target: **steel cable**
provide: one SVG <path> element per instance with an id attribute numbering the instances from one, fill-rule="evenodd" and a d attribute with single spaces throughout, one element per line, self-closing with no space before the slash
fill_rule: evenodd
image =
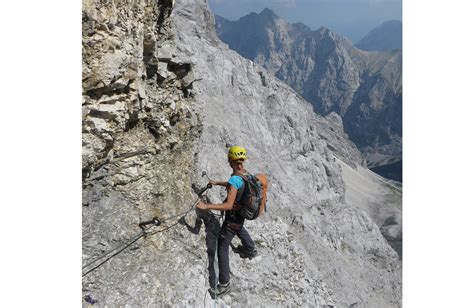
<path id="1" fill-rule="evenodd" d="M 120 249 L 123 246 L 128 244 L 128 240 L 129 241 L 142 234 L 146 231 L 146 230 L 142 230 L 142 231 L 138 233 L 132 237 L 128 239 L 127 240 L 124 244 L 121 244 L 110 250 L 105 252 L 101 255 L 93 260 L 82 267 L 83 270 L 91 265 L 95 263 L 99 260 L 105 257 L 116 250 Z M 153 226 L 150 226 L 146 229 L 148 230 L 149 229 Z"/>
<path id="2" fill-rule="evenodd" d="M 112 258 L 120 253 L 128 247 L 137 241 L 137 240 L 146 235 L 147 234 L 143 232 L 143 233 L 136 237 L 126 245 L 115 253 L 110 256 L 96 266 L 89 270 L 81 276 L 83 276 L 83 277 L 98 268 Z"/>
<path id="3" fill-rule="evenodd" d="M 126 243 L 118 246 L 104 253 L 100 256 L 96 258 L 82 267 L 83 270 L 92 265 L 98 261 L 104 258 L 113 252 L 115 252 L 97 265 L 91 269 L 85 272 L 82 276 L 83 277 L 95 270 L 105 263 L 113 257 L 117 255 L 123 251 L 132 244 L 134 243 L 144 236 L 149 235 L 153 235 L 170 229 L 175 226 L 179 224 L 179 221 L 171 225 L 162 229 L 152 232 L 147 233 L 146 231 L 153 227 L 153 225 L 148 227 L 132 237 L 132 238 L 128 239 Z M 200 196 L 188 210 L 184 212 L 165 218 L 160 222 L 164 222 L 177 217 L 181 217 L 185 216 L 190 213 L 200 200 Z"/>

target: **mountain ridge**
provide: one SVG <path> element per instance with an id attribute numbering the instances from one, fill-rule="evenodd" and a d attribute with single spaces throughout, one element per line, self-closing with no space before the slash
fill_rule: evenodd
<path id="1" fill-rule="evenodd" d="M 274 75 L 288 84 L 314 105 L 316 111 L 325 114 L 333 111 L 342 116 L 346 131 L 366 157 L 370 166 L 377 166 L 401 160 L 401 100 L 402 94 L 401 71 L 401 52 L 396 50 L 380 52 L 376 51 L 369 52 L 355 48 L 348 39 L 324 27 L 311 31 L 307 27 L 299 33 L 296 27 L 273 14 L 272 23 L 263 24 L 258 22 L 259 14 L 254 13 L 229 24 L 227 31 L 219 33 L 219 38 L 245 57 L 261 65 Z M 252 31 L 260 33 L 259 39 L 249 39 L 246 28 L 241 22 L 249 18 L 253 18 Z M 217 27 L 222 19 L 221 16 L 217 21 Z M 290 30 L 298 32 L 290 35 Z M 350 109 L 349 115 L 345 113 Z"/>

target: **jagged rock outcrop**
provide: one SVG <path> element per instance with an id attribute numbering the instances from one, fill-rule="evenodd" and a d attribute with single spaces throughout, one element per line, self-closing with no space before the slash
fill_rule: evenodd
<path id="1" fill-rule="evenodd" d="M 84 263 L 123 242 L 138 231 L 137 222 L 155 217 L 168 217 L 186 210 L 194 202 L 191 184 L 202 186 L 208 181 L 197 171 L 205 170 L 213 179 L 225 179 L 230 175 L 226 160 L 226 148 L 233 143 L 245 146 L 249 152 L 248 169 L 267 173 L 270 181 L 268 212 L 264 217 L 246 224 L 256 243 L 260 255 L 249 261 L 231 254 L 233 291 L 218 299 L 219 306 L 308 306 L 401 307 L 401 265 L 397 255 L 384 238 L 379 227 L 365 211 L 346 202 L 346 187 L 340 159 L 353 169 L 364 162 L 354 145 L 342 133 L 342 120 L 335 113 L 324 118 L 314 113 L 311 105 L 289 87 L 266 72 L 261 67 L 230 50 L 217 37 L 206 0 L 169 1 L 104 4 L 90 1 L 84 3 L 85 23 L 93 21 L 95 32 L 117 17 L 122 49 L 129 45 L 130 51 L 119 57 L 105 44 L 93 44 L 97 50 L 85 44 L 84 99 L 90 107 L 101 109 L 101 97 L 124 95 L 125 106 L 115 117 L 103 118 L 113 143 L 108 151 L 92 142 L 103 138 L 88 121 L 98 113 L 84 114 L 84 156 L 83 239 Z M 83 278 L 83 295 L 101 306 L 210 306 L 212 301 L 207 293 L 207 265 L 206 240 L 214 230 L 191 233 L 175 219 L 158 228 L 172 227 L 166 231 L 148 236 Z M 137 64 L 139 78 L 126 82 L 142 84 L 119 93 L 108 90 L 99 98 L 89 95 L 91 87 L 87 77 L 99 74 L 98 80 L 108 80 L 102 87 L 114 90 L 113 82 L 119 78 L 107 78 L 106 72 L 123 79 L 126 71 L 109 67 L 127 68 L 130 64 L 122 59 L 133 59 Z M 220 202 L 225 192 L 214 187 L 209 194 L 211 201 Z M 145 44 L 141 34 L 140 29 L 150 29 L 152 40 Z M 196 213 L 192 212 L 184 219 L 189 226 L 195 223 Z M 129 128 L 127 120 L 135 111 L 138 119 Z M 147 100 L 142 110 L 136 96 Z M 110 29 L 101 34 L 107 39 Z"/>
<path id="2" fill-rule="evenodd" d="M 402 49 L 402 25 L 401 21 L 395 20 L 391 20 L 383 23 L 377 27 L 372 30 L 359 41 L 355 46 L 362 50 L 369 51 L 381 51 L 395 49 Z"/>
<path id="3" fill-rule="evenodd" d="M 174 44 L 174 34 L 170 26 L 169 16 L 172 10 L 172 1 L 165 0 L 155 1 L 144 0 L 107 2 L 96 0 L 85 0 L 83 4 L 83 100 L 82 104 L 83 136 L 82 152 L 83 190 L 83 255 L 84 265 L 137 233 L 139 222 L 157 216 L 176 214 L 185 209 L 192 200 L 191 181 L 190 176 L 193 172 L 193 142 L 199 135 L 201 128 L 199 117 L 196 113 L 191 91 L 194 78 L 190 62 L 177 62 L 172 52 Z M 128 250 L 83 278 L 83 296 L 90 296 L 90 302 L 97 300 L 99 305 L 125 305 L 140 306 L 146 303 L 160 303 L 158 274 L 153 268 L 155 263 L 159 263 L 159 240 L 134 252 Z M 94 267 L 97 263 L 86 267 L 85 272 Z"/>
<path id="4" fill-rule="evenodd" d="M 232 23 L 219 16 L 216 28 L 219 29 L 219 37 L 233 49 L 245 57 L 261 65 L 291 86 L 306 99 L 312 103 L 317 111 L 325 115 L 334 111 L 342 117 L 345 130 L 365 156 L 370 166 L 382 165 L 400 160 L 402 151 L 401 144 L 401 124 L 402 96 L 401 71 L 401 51 L 377 52 L 366 52 L 355 48 L 349 40 L 323 27 L 314 31 L 301 24 L 291 24 L 280 18 L 270 10 L 266 9 L 259 14 L 252 13 Z"/>
<path id="5" fill-rule="evenodd" d="M 293 55 L 292 50 L 294 44 L 300 40 L 306 35 L 311 32 L 310 28 L 301 23 L 291 24 L 280 18 L 270 9 L 264 9 L 260 14 L 252 13 L 235 22 L 230 21 L 220 16 L 216 16 L 216 30 L 218 35 L 221 40 L 229 44 L 230 47 L 246 58 L 253 60 L 266 68 L 270 73 L 275 74 L 286 61 L 288 57 Z"/>

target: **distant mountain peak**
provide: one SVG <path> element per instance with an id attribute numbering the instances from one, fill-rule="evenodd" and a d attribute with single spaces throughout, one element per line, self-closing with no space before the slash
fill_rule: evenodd
<path id="1" fill-rule="evenodd" d="M 329 37 L 334 40 L 338 38 L 342 39 L 343 37 L 343 36 L 326 27 L 322 26 L 313 32 L 318 33 L 322 36 L 325 37 Z"/>
<path id="2" fill-rule="evenodd" d="M 319 38 L 331 41 L 338 42 L 349 48 L 351 48 L 352 45 L 349 40 L 337 33 L 326 27 L 322 26 L 313 32 L 315 36 L 319 37 Z"/>
<path id="3" fill-rule="evenodd" d="M 402 22 L 398 20 L 389 20 L 384 22 L 372 30 L 357 43 L 355 46 L 363 50 L 370 51 L 379 51 L 395 49 L 402 49 Z"/>
<path id="4" fill-rule="evenodd" d="M 334 34 L 330 29 L 323 26 L 319 28 L 314 32 L 318 33 L 322 36 L 328 36 L 332 38 L 334 38 Z"/>
<path id="5" fill-rule="evenodd" d="M 279 17 L 275 12 L 268 8 L 264 8 L 260 13 L 260 14 L 258 15 L 263 16 L 269 17 L 275 19 L 279 18 Z"/>

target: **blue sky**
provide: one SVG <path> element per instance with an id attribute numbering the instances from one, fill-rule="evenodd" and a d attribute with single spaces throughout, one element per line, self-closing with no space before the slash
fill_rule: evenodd
<path id="1" fill-rule="evenodd" d="M 273 10 L 279 16 L 291 22 L 302 22 L 314 30 L 322 26 L 326 27 L 349 38 L 354 42 L 358 41 L 368 32 L 383 22 L 391 19 L 402 20 L 402 0 L 209 0 L 209 4 L 213 12 L 226 18 L 231 20 L 235 20 L 251 12 L 255 12 L 259 13 L 263 8 L 267 7 Z"/>

